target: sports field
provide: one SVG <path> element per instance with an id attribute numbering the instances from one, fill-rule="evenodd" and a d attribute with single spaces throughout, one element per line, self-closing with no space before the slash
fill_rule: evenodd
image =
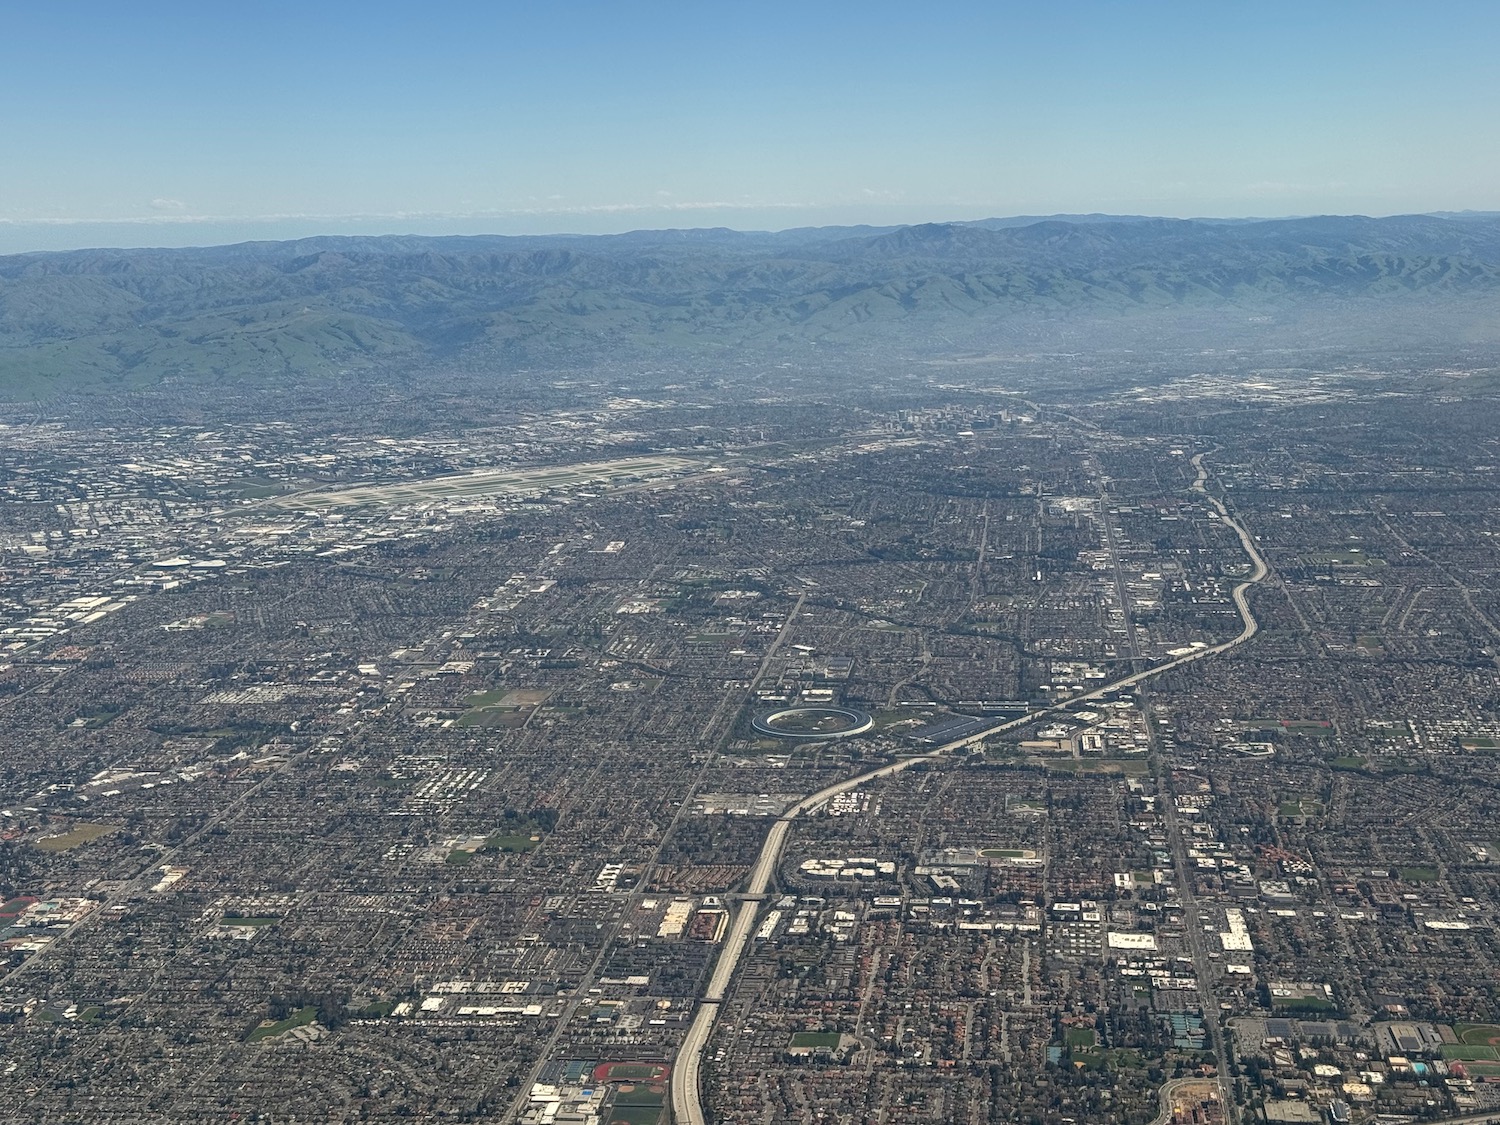
<path id="1" fill-rule="evenodd" d="M 115 825 L 78 822 L 62 833 L 41 838 L 36 841 L 36 847 L 40 850 L 48 852 L 57 852 L 69 850 L 117 831 L 119 826 Z"/>
<path id="2" fill-rule="evenodd" d="M 606 1062 L 596 1067 L 593 1072 L 593 1079 L 597 1082 L 641 1082 L 660 1083 L 665 1081 L 670 1073 L 670 1067 L 664 1063 L 641 1062 Z"/>
<path id="3" fill-rule="evenodd" d="M 790 1047 L 807 1049 L 824 1048 L 832 1049 L 837 1048 L 841 1040 L 841 1035 L 837 1032 L 818 1032 L 804 1031 L 793 1034 L 790 1043 Z"/>
<path id="4" fill-rule="evenodd" d="M 1474 1061 L 1500 1061 L 1500 1053 L 1494 1047 L 1474 1045 L 1450 1044 L 1442 1046 L 1442 1054 L 1445 1060 L 1469 1062 Z"/>
<path id="5" fill-rule="evenodd" d="M 1500 1050 L 1500 1025 L 1468 1023 L 1455 1023 L 1454 1031 L 1461 1044 L 1469 1046 L 1484 1046 Z"/>
<path id="6" fill-rule="evenodd" d="M 986 848 L 979 851 L 980 856 L 987 859 L 1020 860 L 1032 861 L 1038 859 L 1038 854 L 1034 849 L 1018 848 Z"/>

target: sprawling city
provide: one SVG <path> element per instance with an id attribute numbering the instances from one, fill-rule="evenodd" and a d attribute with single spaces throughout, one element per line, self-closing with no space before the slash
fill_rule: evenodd
<path id="1" fill-rule="evenodd" d="M 339 409 L 153 392 L 124 403 L 9 407 L 3 433 L 3 870 L 0 1088 L 26 1121 L 485 1120 L 539 1125 L 685 1122 L 1350 1122 L 1500 1114 L 1500 583 L 1500 465 L 1491 368 L 1385 369 L 1348 354 L 1276 368 L 1247 355 L 1176 355 L 1110 389 L 1064 354 L 1013 354 L 840 373 L 838 384 L 774 363 L 724 382 L 594 369 L 539 379 L 495 413 L 471 398 L 353 399 Z"/>
<path id="2" fill-rule="evenodd" d="M 1052 0 L 637 2 L 73 0 L 0 6 L 0 1125 L 1500 1125 L 1500 66 L 1496 0 Z"/>

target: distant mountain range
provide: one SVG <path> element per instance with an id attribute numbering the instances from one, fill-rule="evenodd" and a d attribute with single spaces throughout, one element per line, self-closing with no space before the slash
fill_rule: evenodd
<path id="1" fill-rule="evenodd" d="M 0 398 L 15 400 L 61 390 L 139 386 L 167 379 L 305 378 L 391 366 L 576 365 L 603 357 L 670 356 L 691 360 L 748 350 L 899 348 L 922 354 L 977 345 L 1018 324 L 1086 324 L 1146 313 L 1280 314 L 1294 309 L 1402 320 L 1460 303 L 1489 326 L 1500 324 L 1500 214 L 1449 213 L 1385 218 L 1323 217 L 1275 220 L 1187 220 L 1095 215 L 1005 218 L 912 226 L 803 228 L 772 233 L 713 229 L 642 231 L 610 236 L 324 237 L 196 249 L 79 251 L 0 256 Z"/>

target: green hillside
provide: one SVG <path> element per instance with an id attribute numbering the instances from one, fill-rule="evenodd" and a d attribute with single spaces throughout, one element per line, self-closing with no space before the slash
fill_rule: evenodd
<path id="1" fill-rule="evenodd" d="M 936 224 L 881 230 L 758 233 L 664 231 L 592 238 L 326 238 L 192 250 L 89 251 L 0 257 L 0 394 L 11 400 L 80 389 L 142 386 L 168 379 L 318 378 L 396 363 L 580 362 L 605 354 L 717 355 L 728 349 L 781 349 L 799 346 L 960 348 L 1016 323 L 1047 320 L 1083 325 L 1167 311 L 1266 314 L 1315 309 L 1321 317 L 1380 315 L 1395 326 L 1458 302 L 1471 309 L 1486 334 L 1500 317 L 1500 219 L 1410 216 L 1386 219 L 1324 218 L 1247 223 L 1164 220 L 1036 221 L 1028 225 Z"/>

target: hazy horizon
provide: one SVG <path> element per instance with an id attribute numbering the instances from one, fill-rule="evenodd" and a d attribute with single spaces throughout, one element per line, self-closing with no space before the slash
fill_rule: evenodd
<path id="1" fill-rule="evenodd" d="M 216 243 L 328 233 L 605 233 L 644 228 L 715 226 L 756 229 L 1091 212 L 1172 216 L 1374 214 L 1500 208 L 1500 126 L 1487 110 L 1500 96 L 1500 75 L 1475 61 L 1500 37 L 1500 8 L 1475 2 L 1445 5 L 1442 19 L 1401 3 L 1260 4 L 1250 10 L 1167 2 L 1146 6 L 1077 2 L 1045 9 L 963 3 L 925 20 L 900 5 L 758 6 L 752 11 L 663 4 L 640 8 L 593 4 L 552 10 L 512 4 L 258 6 L 245 11 L 160 2 L 122 8 L 97 2 L 10 12 L 11 41 L 23 45 L 0 79 L 9 113 L 0 125 L 6 192 L 0 203 L 0 251 Z"/>
<path id="2" fill-rule="evenodd" d="M 1403 215 L 1489 215 L 1497 212 L 1475 208 L 1369 214 L 1322 212 L 1314 214 L 1212 215 L 1128 214 L 1096 210 L 997 214 L 854 218 L 840 221 L 763 223 L 722 221 L 694 223 L 600 221 L 567 228 L 540 223 L 517 223 L 506 229 L 482 218 L 433 216 L 410 220 L 403 226 L 382 216 L 330 218 L 296 217 L 253 219 L 138 220 L 100 223 L 83 222 L 23 224 L 0 220 L 0 255 L 98 250 L 132 250 L 208 248 L 251 242 L 278 242 L 320 237 L 598 237 L 645 232 L 726 229 L 744 233 L 774 233 L 808 228 L 978 223 L 988 220 L 1095 218 L 1141 218 L 1213 222 L 1269 222 L 1324 217 L 1388 218 Z M 672 212 L 634 215 L 635 218 L 670 220 Z"/>

